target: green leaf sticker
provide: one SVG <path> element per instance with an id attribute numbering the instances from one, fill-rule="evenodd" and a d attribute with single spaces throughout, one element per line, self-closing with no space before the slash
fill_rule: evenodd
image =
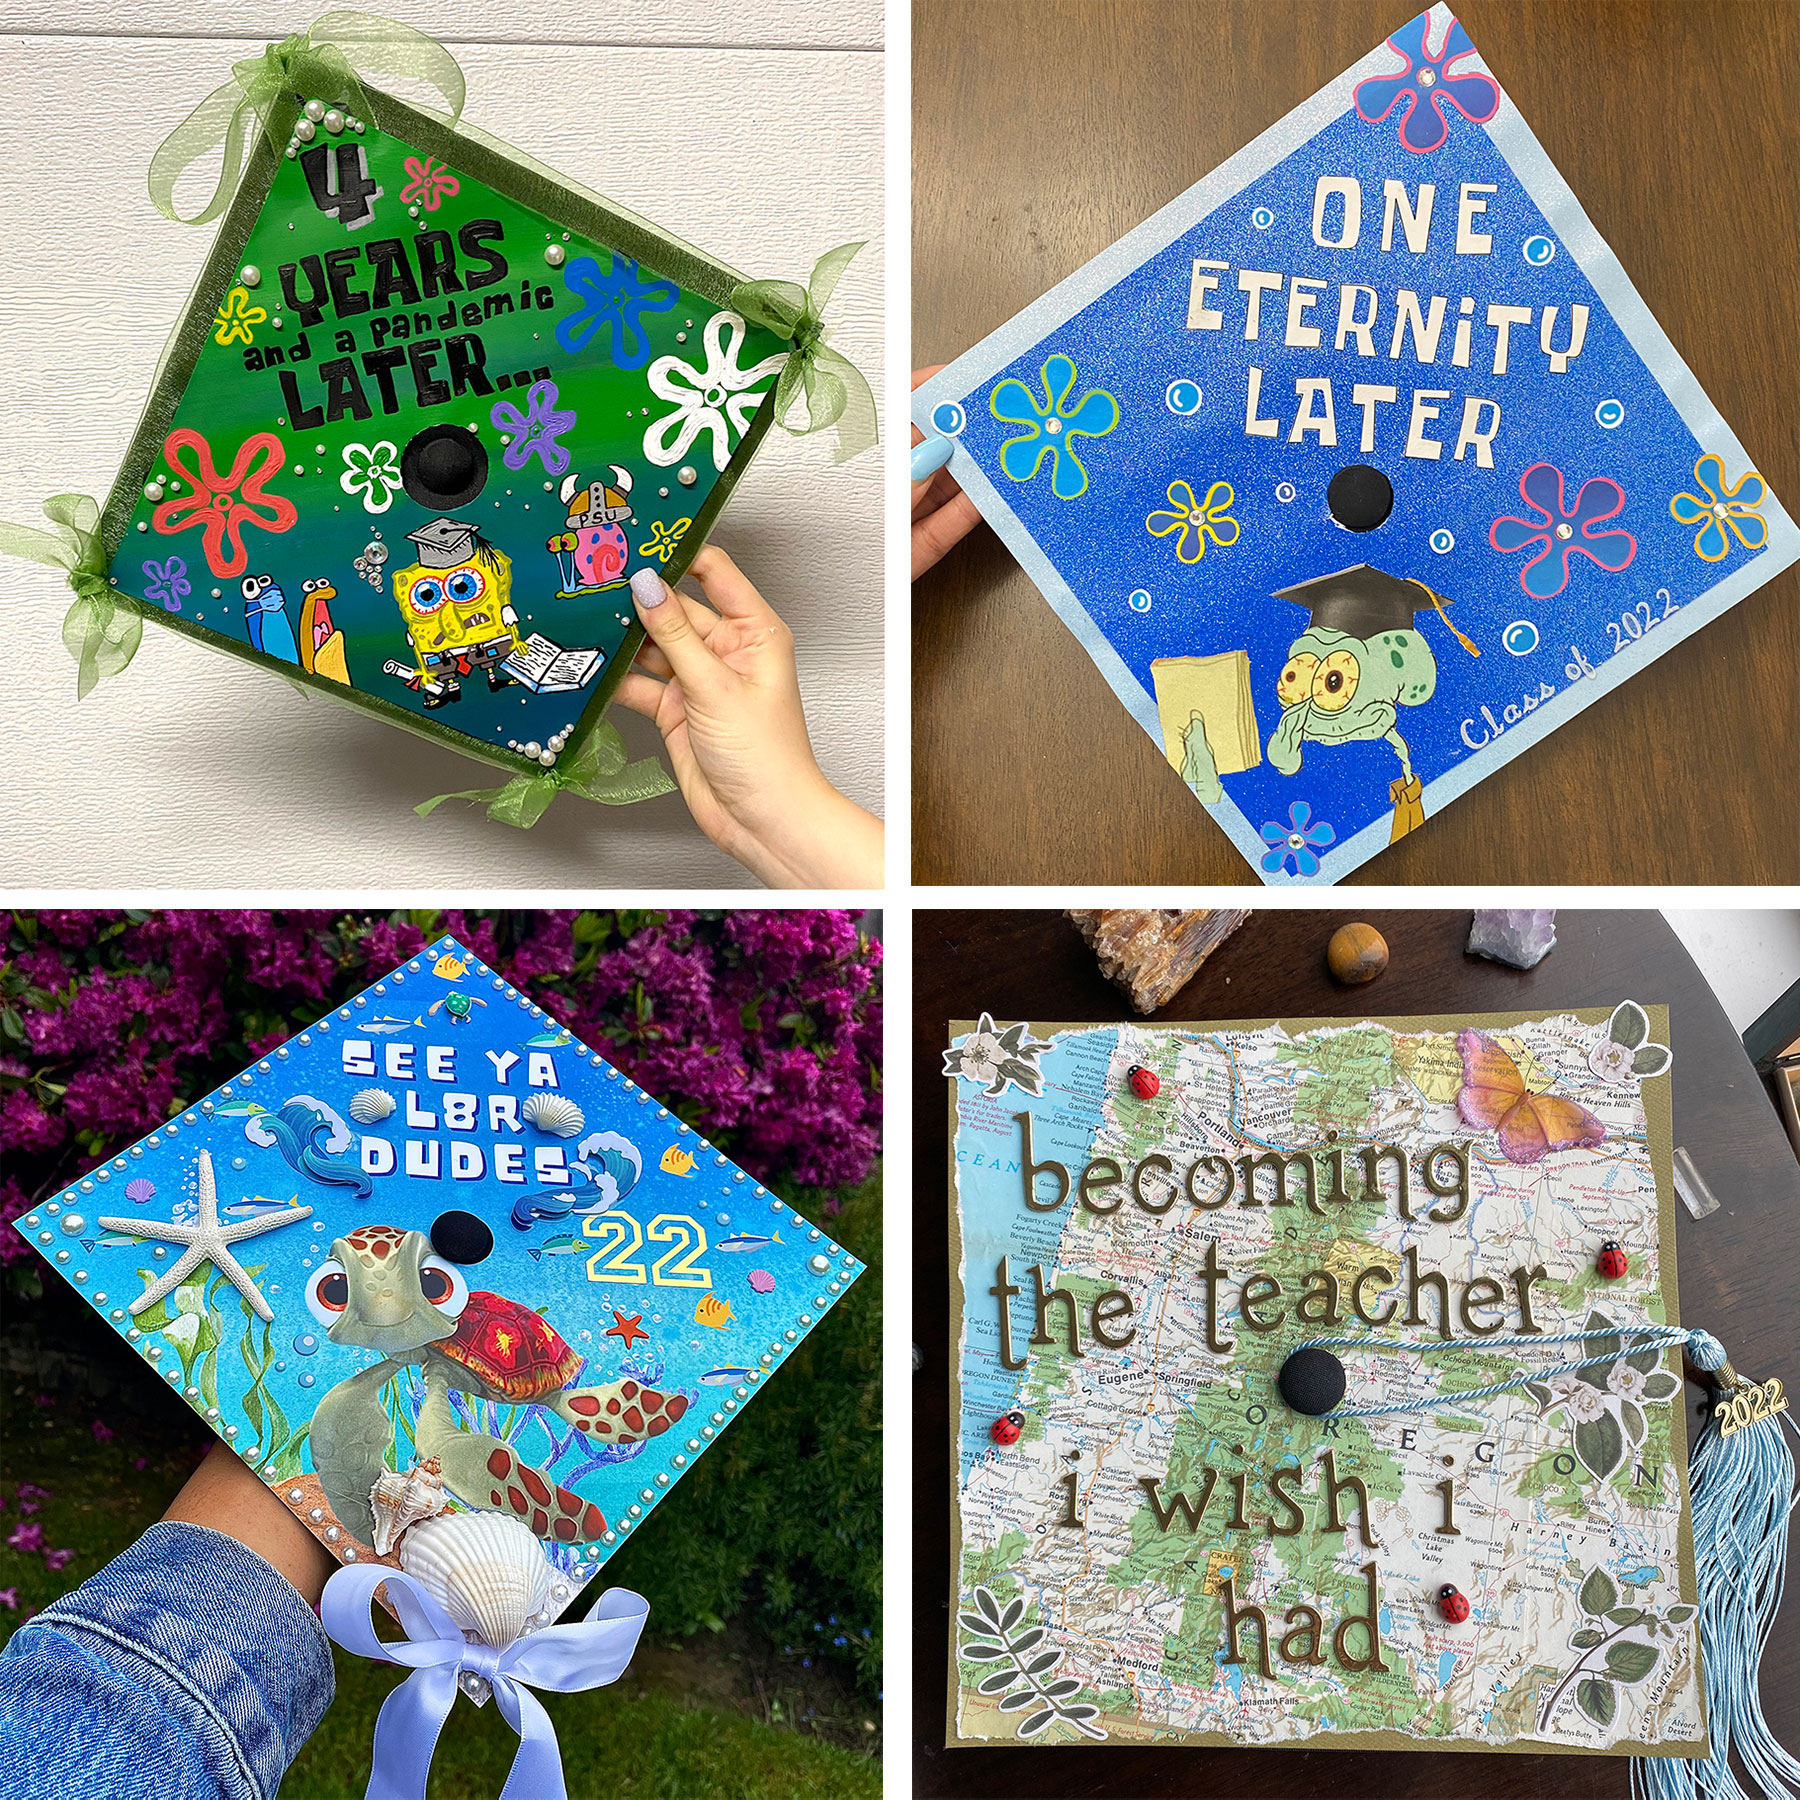
<path id="1" fill-rule="evenodd" d="M 1576 1455 L 1592 1474 L 1602 1480 L 1611 1475 L 1623 1459 L 1624 1436 L 1618 1420 L 1609 1412 L 1594 1420 L 1582 1422 L 1575 1427 L 1573 1438 Z"/>
<path id="2" fill-rule="evenodd" d="M 1635 1683 L 1648 1675 L 1658 1660 L 1660 1652 L 1655 1646 L 1632 1641 L 1622 1641 L 1612 1644 L 1607 1650 L 1605 1660 L 1608 1672 L 1622 1682 Z"/>
<path id="3" fill-rule="evenodd" d="M 1618 1604 L 1618 1594 L 1613 1582 L 1603 1569 L 1597 1567 L 1585 1579 L 1579 1593 L 1579 1602 L 1584 1612 L 1592 1616 L 1601 1616 Z"/>
<path id="4" fill-rule="evenodd" d="M 1584 1713 L 1600 1725 L 1609 1727 L 1616 1713 L 1616 1693 L 1610 1682 L 1598 1677 L 1586 1677 L 1578 1684 L 1576 1692 L 1577 1704 Z"/>

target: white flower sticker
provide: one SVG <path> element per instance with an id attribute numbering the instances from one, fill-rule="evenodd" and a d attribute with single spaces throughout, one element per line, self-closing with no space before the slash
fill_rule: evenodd
<path id="1" fill-rule="evenodd" d="M 711 434 L 711 455 L 716 469 L 723 472 L 730 459 L 732 430 L 742 437 L 768 390 L 750 391 L 766 377 L 777 373 L 787 361 L 786 352 L 769 357 L 747 370 L 740 367 L 737 359 L 749 332 L 745 320 L 734 312 L 721 312 L 709 320 L 704 332 L 705 366 L 699 370 L 673 354 L 660 357 L 649 367 L 648 380 L 653 394 L 677 407 L 646 429 L 643 452 L 653 465 L 669 467 L 680 460 L 703 431 Z"/>
<path id="2" fill-rule="evenodd" d="M 1621 1085 L 1635 1077 L 1648 1077 L 1665 1073 L 1672 1064 L 1672 1054 L 1666 1046 L 1650 1042 L 1649 1020 L 1642 1007 L 1627 999 L 1616 1007 L 1603 1034 L 1590 1049 L 1587 1063 L 1594 1074 L 1610 1085 Z"/>
<path id="3" fill-rule="evenodd" d="M 1050 1044 L 1031 1038 L 1025 1024 L 1015 1024 L 1000 1030 L 989 1015 L 983 1011 L 976 1029 L 958 1045 L 944 1053 L 944 1075 L 974 1081 L 990 1095 L 998 1095 L 1013 1085 L 1034 1096 L 1041 1092 L 1042 1077 L 1036 1060 Z"/>
<path id="4" fill-rule="evenodd" d="M 346 468 L 339 478 L 342 491 L 353 496 L 360 496 L 366 511 L 374 513 L 386 512 L 403 485 L 398 450 L 393 441 L 381 441 L 372 446 L 356 443 L 347 444 L 342 452 Z"/>

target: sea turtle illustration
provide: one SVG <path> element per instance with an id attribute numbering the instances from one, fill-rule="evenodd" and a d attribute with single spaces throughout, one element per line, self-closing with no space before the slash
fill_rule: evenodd
<path id="1" fill-rule="evenodd" d="M 598 1539 L 608 1527 L 599 1509 L 526 1464 L 499 1438 L 462 1428 L 450 1410 L 450 1390 L 475 1398 L 543 1406 L 599 1444 L 629 1444 L 660 1435 L 684 1415 L 689 1401 L 628 1378 L 591 1387 L 570 1388 L 582 1359 L 540 1315 L 499 1295 L 469 1288 L 456 1265 L 435 1254 L 424 1232 L 372 1224 L 337 1239 L 306 1285 L 307 1303 L 333 1344 L 377 1350 L 385 1359 L 337 1384 L 317 1405 L 310 1430 L 315 1471 L 338 1520 L 364 1544 L 374 1541 L 370 1491 L 388 1465 L 395 1435 L 382 1392 L 409 1365 L 421 1366 L 426 1392 L 415 1426 L 415 1456 L 438 1458 L 445 1485 L 467 1506 L 517 1515 L 539 1537 L 571 1542 Z"/>
<path id="2" fill-rule="evenodd" d="M 480 998 L 467 995 L 457 989 L 435 1001 L 426 1011 L 426 1017 L 430 1017 L 441 1008 L 445 1010 L 452 1025 L 464 1025 L 471 1019 L 474 1006 L 486 1006 L 487 1002 Z"/>

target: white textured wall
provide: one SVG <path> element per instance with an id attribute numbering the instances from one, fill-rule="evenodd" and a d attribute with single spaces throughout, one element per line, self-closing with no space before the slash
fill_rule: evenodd
<path id="1" fill-rule="evenodd" d="M 705 841 L 676 794 L 624 810 L 561 800 L 532 832 L 517 832 L 457 804 L 419 821 L 412 804 L 437 792 L 496 783 L 503 774 L 148 627 L 134 666 L 78 704 L 58 625 L 70 596 L 51 571 L 0 560 L 0 648 L 8 707 L 0 860 L 8 886 L 259 887 L 750 886 L 749 877 Z M 751 274 L 803 279 L 818 253 L 852 237 L 879 238 L 882 219 L 882 65 L 880 0 L 545 1 L 527 10 L 484 0 L 398 0 L 382 9 L 441 38 L 465 69 L 468 119 Z M 105 497 L 165 340 L 195 279 L 212 230 L 171 224 L 150 207 L 143 178 L 156 143 L 230 67 L 309 16 L 288 6 L 0 0 L 0 136 L 0 517 L 34 524 L 42 497 L 71 489 Z M 809 724 L 826 774 L 861 804 L 882 811 L 881 455 L 834 468 L 827 442 L 773 433 L 714 533 L 794 626 Z M 846 275 L 833 308 L 837 343 L 881 390 L 882 246 L 876 240 Z M 661 747 L 648 723 L 613 709 L 634 756 Z"/>
<path id="2" fill-rule="evenodd" d="M 1729 911 L 1690 911 L 1665 909 L 1664 916 L 1704 975 L 1734 1027 L 1741 1034 L 1800 977 L 1800 912 L 1780 909 Z"/>

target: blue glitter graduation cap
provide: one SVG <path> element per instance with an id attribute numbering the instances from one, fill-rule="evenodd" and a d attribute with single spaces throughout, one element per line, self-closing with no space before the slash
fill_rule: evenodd
<path id="1" fill-rule="evenodd" d="M 346 1564 L 384 1556 L 421 1507 L 496 1511 L 526 1521 L 559 1573 L 555 1613 L 641 1525 L 861 1274 L 862 1264 L 448 936 L 15 1224 L 30 1243 Z"/>
<path id="2" fill-rule="evenodd" d="M 913 422 L 954 442 L 950 470 L 1210 813 L 1269 882 L 1334 882 L 1794 562 L 1800 536 L 1446 6 L 1435 5 L 1220 167 L 916 391 Z M 1365 564 L 1417 601 L 1407 624 L 1360 634 L 1301 624 L 1281 594 Z"/>

